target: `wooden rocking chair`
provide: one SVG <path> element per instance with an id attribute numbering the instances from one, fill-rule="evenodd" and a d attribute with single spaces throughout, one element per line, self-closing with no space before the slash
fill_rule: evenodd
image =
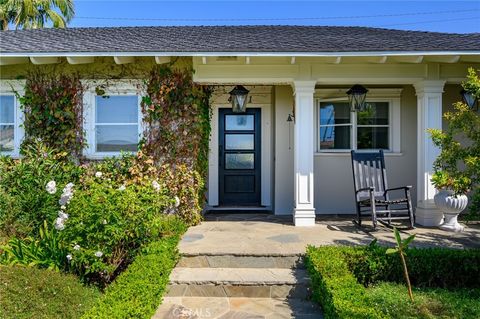
<path id="1" fill-rule="evenodd" d="M 390 228 L 392 220 L 409 220 L 409 227 L 414 229 L 414 215 L 411 200 L 410 190 L 412 186 L 408 186 L 392 188 L 387 188 L 387 180 L 383 150 L 376 152 L 356 152 L 352 150 L 351 155 L 353 174 L 355 194 L 357 218 L 354 222 L 361 226 L 363 216 L 371 215 L 374 229 L 379 222 Z M 403 191 L 405 196 L 397 199 L 390 199 L 390 193 L 394 191 Z"/>

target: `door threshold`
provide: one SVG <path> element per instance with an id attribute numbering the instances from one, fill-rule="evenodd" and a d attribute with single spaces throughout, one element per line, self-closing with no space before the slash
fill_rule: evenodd
<path id="1" fill-rule="evenodd" d="M 270 207 L 260 206 L 216 206 L 214 207 L 206 207 L 205 209 L 205 213 L 221 214 L 224 213 L 253 213 L 272 214 L 272 211 Z"/>

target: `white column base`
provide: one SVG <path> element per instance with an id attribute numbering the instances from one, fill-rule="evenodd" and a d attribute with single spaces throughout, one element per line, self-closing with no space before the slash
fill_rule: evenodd
<path id="1" fill-rule="evenodd" d="M 308 227 L 315 226 L 315 209 L 295 209 L 294 214 L 294 224 L 295 226 Z"/>
<path id="2" fill-rule="evenodd" d="M 431 227 L 437 227 L 441 225 L 443 221 L 443 212 L 442 212 L 435 207 L 431 207 L 427 208 L 423 207 L 417 207 L 416 209 L 415 218 L 415 222 L 418 224 L 422 226 Z"/>

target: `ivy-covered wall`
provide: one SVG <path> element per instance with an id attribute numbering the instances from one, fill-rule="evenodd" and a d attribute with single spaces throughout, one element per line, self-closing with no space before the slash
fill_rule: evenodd
<path id="1" fill-rule="evenodd" d="M 86 161 L 83 150 L 87 143 L 83 119 L 83 93 L 94 88 L 97 94 L 106 95 L 103 86 L 115 86 L 118 79 L 132 79 L 137 85 L 137 91 L 140 96 L 145 130 L 139 145 L 137 159 L 134 163 L 139 167 L 155 165 L 160 177 L 170 176 L 168 183 L 169 189 L 174 190 L 181 203 L 180 214 L 190 225 L 199 221 L 200 211 L 205 201 L 204 191 L 208 164 L 208 150 L 211 112 L 209 102 L 212 88 L 193 83 L 191 61 L 183 58 L 175 59 L 170 63 L 159 65 L 151 59 L 143 58 L 129 65 L 116 65 L 111 58 L 103 58 L 93 64 L 73 65 L 66 63 L 54 65 L 26 65 L 2 67 L 2 77 L 9 74 L 26 80 L 24 93 L 16 93 L 24 116 L 23 124 L 25 132 L 22 148 L 39 141 L 64 156 L 68 156 L 79 164 Z M 85 79 L 98 81 L 81 81 Z"/>

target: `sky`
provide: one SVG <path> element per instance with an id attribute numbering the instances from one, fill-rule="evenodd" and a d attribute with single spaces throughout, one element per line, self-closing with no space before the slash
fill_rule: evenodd
<path id="1" fill-rule="evenodd" d="M 233 0 L 213 1 L 152 0 L 148 1 L 122 0 L 75 0 L 76 14 L 69 27 L 124 26 L 202 25 L 248 25 L 257 24 L 302 25 L 363 26 L 408 30 L 417 30 L 456 33 L 467 33 L 480 32 L 480 0 L 456 1 L 449 0 L 437 1 L 424 0 L 420 1 L 345 1 L 341 0 L 333 1 L 314 0 L 306 1 L 255 1 L 249 0 L 237 1 Z"/>

